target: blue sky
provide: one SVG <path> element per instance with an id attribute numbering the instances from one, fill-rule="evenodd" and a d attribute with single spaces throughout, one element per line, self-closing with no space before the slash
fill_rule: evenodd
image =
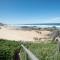
<path id="1" fill-rule="evenodd" d="M 54 23 L 52 22 L 56 23 L 54 22 L 60 22 L 60 0 L 0 0 L 0 22 L 11 24 L 20 24 L 24 23 L 22 24 L 27 23 L 50 23 L 48 22 Z"/>

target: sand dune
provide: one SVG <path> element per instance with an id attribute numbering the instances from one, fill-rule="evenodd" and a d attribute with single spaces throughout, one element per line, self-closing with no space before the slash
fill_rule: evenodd
<path id="1" fill-rule="evenodd" d="M 2 28 L 1 30 L 0 28 L 0 39 L 6 39 L 10 40 L 23 41 L 35 41 L 34 38 L 35 37 L 44 39 L 42 38 L 48 38 L 47 34 L 51 33 L 49 32 L 51 31 L 38 31 L 42 33 L 40 34 L 35 31 L 37 30 L 30 30 L 32 31 L 24 30 L 11 30 L 6 28 Z"/>

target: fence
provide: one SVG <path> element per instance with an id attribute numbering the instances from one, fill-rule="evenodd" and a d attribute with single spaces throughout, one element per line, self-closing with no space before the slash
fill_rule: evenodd
<path id="1" fill-rule="evenodd" d="M 25 51 L 27 55 L 26 60 L 28 60 L 28 58 L 31 60 L 40 60 L 30 51 L 23 45 L 21 45 L 24 51 L 24 53 Z"/>
<path id="2" fill-rule="evenodd" d="M 60 41 L 58 41 L 56 48 L 52 50 L 54 51 L 51 52 L 51 55 L 47 56 L 45 56 L 47 57 L 43 59 L 46 60 L 60 60 Z M 24 51 L 26 56 L 25 55 L 26 59 L 24 60 L 43 60 L 41 58 L 39 59 L 30 51 L 23 45 L 21 45 Z"/>

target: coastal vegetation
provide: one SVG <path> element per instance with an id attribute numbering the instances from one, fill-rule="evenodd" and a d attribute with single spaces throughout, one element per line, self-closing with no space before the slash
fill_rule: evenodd
<path id="1" fill-rule="evenodd" d="M 16 56 L 20 51 L 20 43 L 19 43 L 15 41 L 11 41 L 0 39 L 0 60 L 16 60 L 17 57 Z"/>
<path id="2" fill-rule="evenodd" d="M 33 51 L 33 55 L 34 53 L 39 59 L 40 60 L 60 60 L 60 52 L 58 50 L 58 44 L 56 42 L 52 42 L 50 41 L 46 43 L 45 42 L 37 43 L 28 43 L 24 45 L 27 47 L 32 53 Z M 22 60 L 26 59 L 25 58 L 25 55 L 23 54 L 27 54 L 23 52 L 23 49 L 21 52 L 21 56 L 23 57 Z M 27 56 L 27 58 L 28 58 L 28 57 Z"/>
<path id="3" fill-rule="evenodd" d="M 20 57 L 21 60 L 25 60 L 27 57 L 28 59 L 28 57 L 21 46 L 21 44 L 22 44 L 35 55 L 37 56 L 39 60 L 60 60 L 60 51 L 59 53 L 58 48 L 59 48 L 57 42 L 53 42 L 51 41 L 38 43 L 26 42 L 20 42 L 7 40 L 0 39 L 0 60 L 19 60 Z M 19 54 L 20 52 L 20 56 Z M 18 57 L 17 58 L 17 56 L 18 56 Z"/>

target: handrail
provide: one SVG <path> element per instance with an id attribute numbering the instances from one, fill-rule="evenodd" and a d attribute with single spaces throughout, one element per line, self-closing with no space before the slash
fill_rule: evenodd
<path id="1" fill-rule="evenodd" d="M 21 45 L 24 50 L 27 54 L 31 60 L 40 60 L 30 51 L 23 45 Z"/>

